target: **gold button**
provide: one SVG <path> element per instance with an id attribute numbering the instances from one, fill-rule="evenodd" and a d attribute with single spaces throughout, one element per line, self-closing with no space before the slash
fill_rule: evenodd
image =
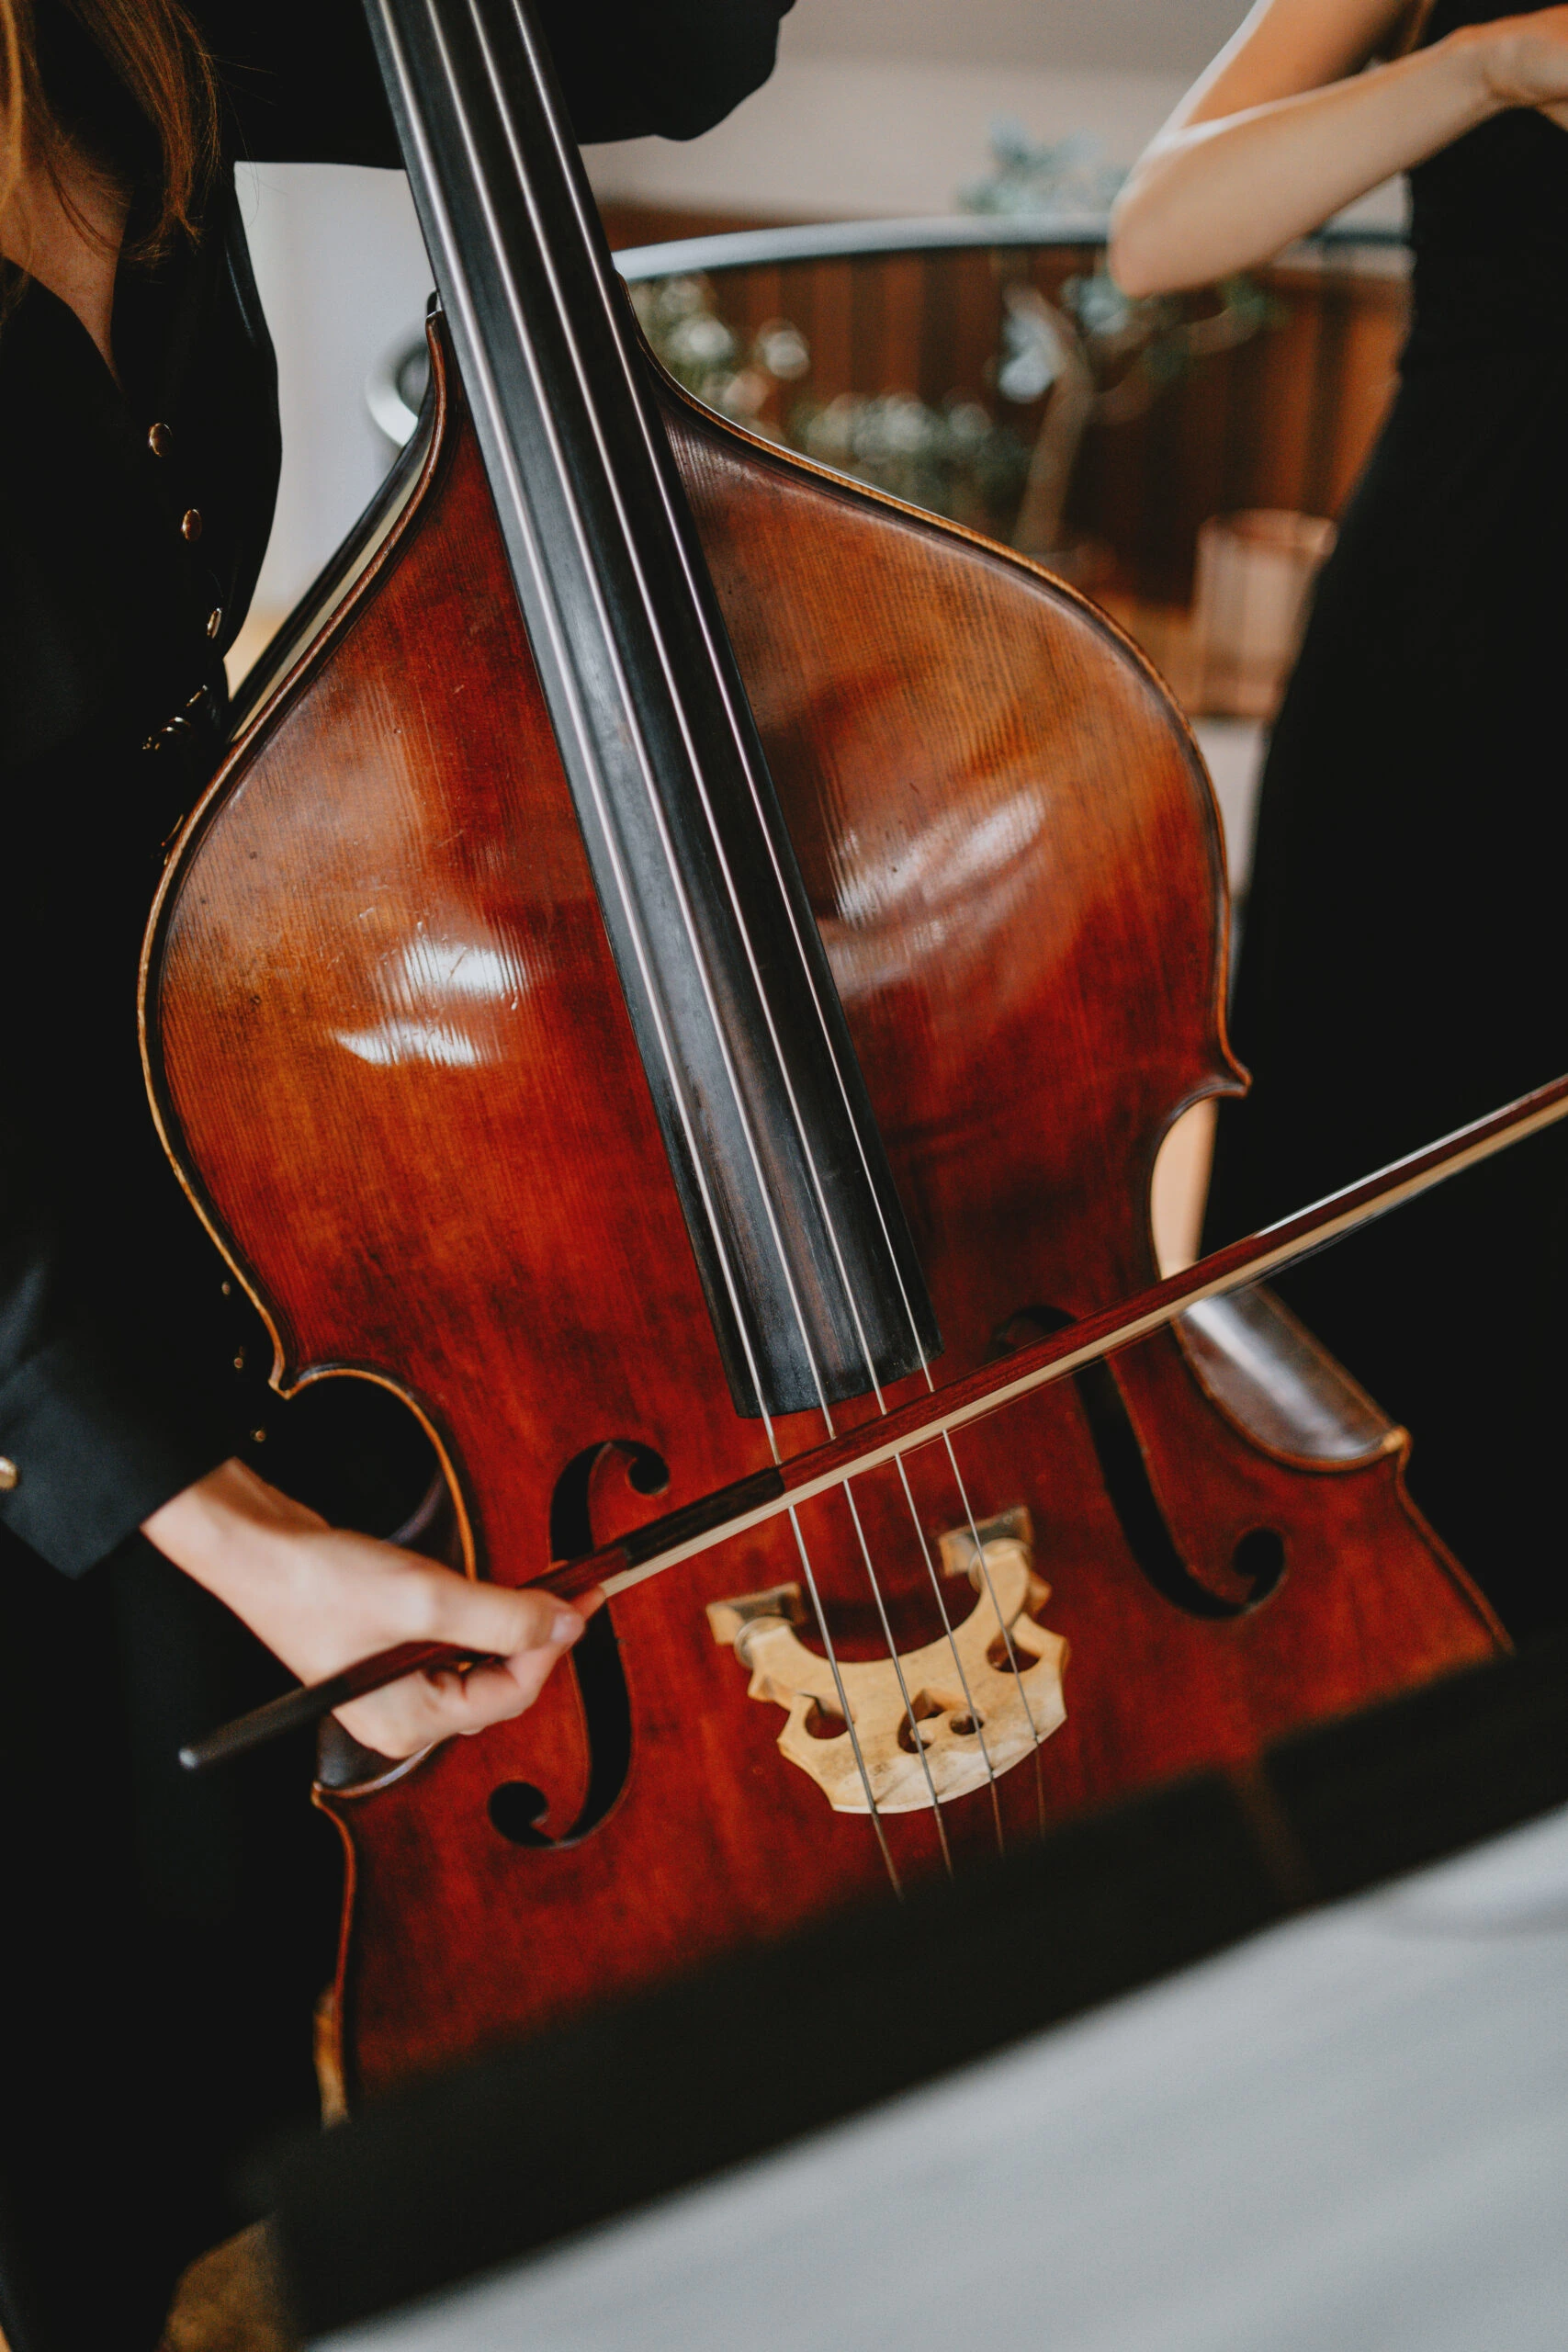
<path id="1" fill-rule="evenodd" d="M 7 1457 L 0 1456 L 0 1491 L 9 1492 L 15 1489 L 19 1482 L 19 1471 L 15 1462 Z"/>
<path id="2" fill-rule="evenodd" d="M 266 1439 L 266 1431 L 265 1428 L 259 1427 L 250 1432 L 251 1441 L 254 1443 L 259 1444 L 265 1442 Z"/>
<path id="3" fill-rule="evenodd" d="M 150 427 L 147 437 L 151 450 L 158 458 L 167 455 L 172 443 L 172 433 L 168 424 L 155 421 Z"/>
<path id="4" fill-rule="evenodd" d="M 187 542 L 193 542 L 200 537 L 203 526 L 200 512 L 193 507 L 186 512 L 182 518 L 180 526 L 181 534 Z"/>
<path id="5" fill-rule="evenodd" d="M 222 616 L 221 608 L 214 608 L 208 617 L 206 625 L 206 634 L 209 639 L 216 639 L 221 628 Z"/>
<path id="6" fill-rule="evenodd" d="M 233 1369 L 237 1372 L 243 1372 L 245 1366 L 246 1360 L 245 1351 L 242 1349 L 235 1353 L 232 1359 Z"/>

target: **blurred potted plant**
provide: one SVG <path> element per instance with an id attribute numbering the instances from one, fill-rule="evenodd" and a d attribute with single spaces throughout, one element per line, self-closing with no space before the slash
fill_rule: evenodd
<path id="1" fill-rule="evenodd" d="M 999 397 L 1021 405 L 1046 400 L 1011 537 L 1013 546 L 1073 575 L 1094 570 L 1094 551 L 1065 544 L 1064 517 L 1074 466 L 1089 424 L 1131 422 L 1208 356 L 1243 344 L 1284 318 L 1283 309 L 1245 275 L 1231 276 L 1215 288 L 1217 307 L 1193 317 L 1188 297 L 1127 298 L 1100 263 L 1092 272 L 1068 277 L 1053 302 L 1032 283 L 1025 259 L 1004 260 L 1002 346 L 995 378 Z M 991 127 L 992 172 L 960 191 L 966 211 L 1101 225 L 1126 173 L 1104 160 L 1100 142 L 1085 136 L 1032 143 L 1020 123 L 1004 118 Z"/>
<path id="2" fill-rule="evenodd" d="M 900 390 L 872 394 L 842 393 L 824 402 L 801 389 L 793 399 L 780 396 L 810 376 L 811 353 L 798 328 L 782 317 L 765 322 L 745 348 L 718 310 L 711 282 L 687 276 L 637 285 L 631 292 L 644 333 L 662 364 L 696 398 L 750 428 L 915 505 L 995 535 L 1006 528 L 1020 502 L 1030 464 L 1030 445 L 1009 426 L 998 426 L 979 401 L 955 396 L 936 408 Z"/>

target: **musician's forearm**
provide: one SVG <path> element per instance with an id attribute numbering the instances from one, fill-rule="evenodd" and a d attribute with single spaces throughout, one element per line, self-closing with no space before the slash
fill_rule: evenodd
<path id="1" fill-rule="evenodd" d="M 272 1581 L 276 1559 L 287 1556 L 288 1547 L 277 1540 L 288 1535 L 325 1530 L 324 1520 L 267 1484 L 240 1460 L 232 1458 L 164 1505 L 144 1522 L 142 1532 L 182 1569 L 243 1615 L 243 1602 L 253 1587 Z"/>
<path id="2" fill-rule="evenodd" d="M 1181 124 L 1157 138 L 1130 177 L 1113 212 L 1110 264 L 1124 291 L 1138 295 L 1199 284 L 1265 259 L 1390 176 L 1419 162 L 1512 104 L 1500 86 L 1498 41 L 1490 27 L 1466 28 L 1432 48 L 1357 76 L 1213 119 Z"/>

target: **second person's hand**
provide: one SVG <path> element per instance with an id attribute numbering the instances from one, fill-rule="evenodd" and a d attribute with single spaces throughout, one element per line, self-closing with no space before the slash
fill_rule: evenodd
<path id="1" fill-rule="evenodd" d="M 1457 38 L 1473 46 L 1493 94 L 1503 107 L 1536 108 L 1563 128 L 1568 128 L 1568 6 L 1559 6 L 1530 15 L 1502 18 L 1464 29 Z"/>

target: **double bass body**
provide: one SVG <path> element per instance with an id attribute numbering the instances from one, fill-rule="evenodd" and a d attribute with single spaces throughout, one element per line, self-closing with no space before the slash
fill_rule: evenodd
<path id="1" fill-rule="evenodd" d="M 506 1582 L 769 1463 L 764 1426 L 733 1409 L 522 623 L 476 443 L 438 333 L 424 442 L 358 572 L 254 717 L 171 863 L 149 947 L 149 1059 L 161 1121 L 200 1207 L 274 1325 L 283 1384 L 355 1371 L 397 1387 L 423 1417 L 446 1463 L 468 1564 Z M 1249 1757 L 1271 1736 L 1491 1652 L 1495 1628 L 1404 1497 L 1402 1437 L 1265 1296 L 1213 1311 L 1003 1415 L 857 1487 L 858 1526 L 840 1497 L 707 1555 L 621 1598 L 525 1719 L 354 1787 L 322 1790 L 352 1858 L 339 2023 L 359 2095 L 789 1927 L 942 1863 L 933 1810 L 842 1811 L 776 1744 L 785 1718 L 716 1632 L 711 1606 L 815 1577 L 843 1662 L 919 1651 L 978 1604 L 973 1579 L 932 1580 L 941 1538 L 996 1520 L 1028 1532 L 1031 1621 L 1066 1645 L 1065 1722 L 941 1810 L 953 1863 L 1160 1775 Z M 1185 1105 L 1241 1082 L 1224 1041 L 1224 877 L 1213 797 L 1185 725 L 1143 660 L 1080 598 L 1025 563 L 750 440 L 663 389 L 668 426 L 942 1332 L 939 1384 L 1020 1337 L 1126 1296 L 1152 1277 L 1149 1182 L 1160 1139 Z M 776 1425 L 786 1453 L 821 1436 L 815 1415 Z M 818 1708 L 810 1736 L 848 1736 Z"/>

